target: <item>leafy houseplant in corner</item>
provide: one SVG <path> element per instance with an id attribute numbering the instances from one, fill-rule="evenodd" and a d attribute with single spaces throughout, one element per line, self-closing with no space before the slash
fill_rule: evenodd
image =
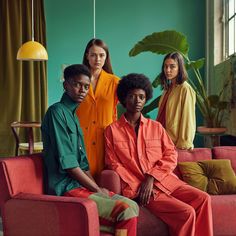
<path id="1" fill-rule="evenodd" d="M 147 36 L 137 43 L 129 52 L 129 56 L 135 56 L 143 52 L 149 51 L 153 53 L 160 54 L 166 54 L 174 52 L 179 52 L 184 58 L 186 62 L 185 66 L 187 70 L 192 69 L 195 75 L 195 79 L 190 78 L 189 82 L 195 91 L 196 93 L 196 102 L 200 112 L 205 121 L 207 127 L 207 131 L 212 132 L 212 128 L 218 127 L 222 128 L 221 126 L 227 110 L 229 102 L 222 100 L 223 94 L 229 82 L 226 82 L 222 89 L 219 93 L 219 95 L 216 94 L 208 96 L 200 70 L 203 67 L 205 59 L 203 58 L 193 61 L 190 60 L 188 55 L 189 49 L 189 45 L 186 36 L 181 33 L 176 31 L 170 30 L 171 31 L 155 32 L 152 34 Z M 157 106 L 158 96 L 151 104 L 144 108 L 144 112 L 148 112 Z M 155 88 L 160 84 L 159 74 L 152 83 Z M 204 128 L 198 128 L 200 133 Z M 220 128 L 220 132 L 224 132 L 226 131 Z"/>

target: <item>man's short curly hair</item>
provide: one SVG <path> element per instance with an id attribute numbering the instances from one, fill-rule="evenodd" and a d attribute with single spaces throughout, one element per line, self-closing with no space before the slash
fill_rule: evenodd
<path id="1" fill-rule="evenodd" d="M 88 76 L 91 81 L 91 73 L 89 69 L 86 65 L 80 64 L 73 64 L 69 66 L 67 66 L 64 70 L 64 79 L 65 81 L 71 79 L 69 78 L 73 78 L 77 76 L 84 75 Z"/>
<path id="2" fill-rule="evenodd" d="M 119 82 L 117 90 L 117 94 L 119 102 L 125 107 L 125 102 L 127 95 L 131 90 L 136 89 L 141 89 L 145 91 L 146 95 L 146 101 L 147 101 L 152 98 L 153 91 L 151 83 L 149 79 L 145 75 L 141 74 L 133 73 L 131 73 L 127 75 L 122 77 L 122 78 Z"/>

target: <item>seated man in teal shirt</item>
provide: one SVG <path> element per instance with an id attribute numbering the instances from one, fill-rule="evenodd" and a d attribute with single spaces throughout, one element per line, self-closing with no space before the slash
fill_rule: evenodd
<path id="1" fill-rule="evenodd" d="M 76 109 L 86 96 L 90 87 L 91 75 L 89 70 L 85 65 L 76 64 L 67 67 L 64 71 L 64 81 L 63 86 L 65 91 L 60 101 L 50 106 L 44 117 L 41 127 L 44 147 L 44 165 L 47 190 L 48 194 L 90 198 L 97 203 L 101 225 L 101 230 L 112 232 L 118 235 L 121 231 L 125 235 L 136 236 L 136 230 L 138 211 L 138 206 L 134 201 L 111 192 L 106 189 L 99 187 L 89 173 L 89 165 L 87 159 L 84 145 L 83 136 L 76 113 Z"/>

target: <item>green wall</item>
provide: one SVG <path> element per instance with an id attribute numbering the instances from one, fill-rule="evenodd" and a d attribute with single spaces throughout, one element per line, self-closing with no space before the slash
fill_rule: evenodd
<path id="1" fill-rule="evenodd" d="M 140 40 L 147 35 L 157 31 L 172 30 L 176 30 L 183 33 L 187 36 L 190 47 L 190 53 L 189 57 L 193 60 L 205 57 L 205 0 L 147 0 L 143 1 L 131 0 L 96 0 L 96 37 L 102 39 L 108 44 L 111 54 L 113 69 L 116 75 L 121 76 L 132 72 L 145 73 L 152 81 L 160 71 L 163 56 L 158 55 L 147 52 L 131 58 L 128 55 L 129 50 Z M 93 0 L 45 0 L 46 21 L 47 29 L 47 47 L 49 56 L 48 65 L 48 85 L 49 105 L 59 100 L 63 91 L 61 81 L 63 64 L 81 63 L 84 50 L 87 43 L 93 36 Z M 151 118 L 156 118 L 157 113 L 157 109 L 151 113 Z M 160 95 L 160 90 L 155 89 L 154 96 Z"/>

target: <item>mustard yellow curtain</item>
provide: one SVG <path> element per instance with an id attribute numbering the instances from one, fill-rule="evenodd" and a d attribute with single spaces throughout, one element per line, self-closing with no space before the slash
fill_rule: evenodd
<path id="1" fill-rule="evenodd" d="M 10 126 L 13 121 L 41 121 L 47 107 L 47 73 L 46 62 L 39 62 L 17 61 L 16 58 L 17 52 L 20 46 L 25 42 L 30 41 L 32 36 L 31 27 L 31 0 L 19 0 L 15 1 L 9 0 L 1 0 L 0 3 L 0 32 L 0 105 L 0 157 L 9 156 L 14 154 L 15 142 Z M 46 29 L 43 0 L 34 0 L 34 35 L 35 40 L 46 46 Z M 40 135 L 40 130 L 37 130 L 36 141 Z"/>

